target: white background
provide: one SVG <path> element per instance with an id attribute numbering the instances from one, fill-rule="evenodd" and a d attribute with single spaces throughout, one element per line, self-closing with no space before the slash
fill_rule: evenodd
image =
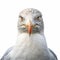
<path id="1" fill-rule="evenodd" d="M 60 1 L 58 0 L 0 0 L 0 59 L 4 53 L 7 49 L 13 45 L 14 45 L 14 44 L 17 39 L 17 32 L 18 34 L 17 28 L 17 24 L 19 12 L 24 9 L 29 8 L 35 8 L 41 11 L 43 15 L 44 25 L 45 29 L 44 30 L 45 32 L 44 33 L 46 38 L 47 44 L 50 49 L 54 51 L 58 58 L 60 60 Z"/>

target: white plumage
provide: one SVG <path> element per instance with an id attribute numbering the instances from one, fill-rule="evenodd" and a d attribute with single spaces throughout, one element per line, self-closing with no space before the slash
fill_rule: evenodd
<path id="1" fill-rule="evenodd" d="M 42 16 L 41 12 L 38 11 L 38 10 L 31 8 L 29 8 L 24 10 L 20 13 L 18 23 L 18 38 L 15 45 L 13 46 L 11 50 L 8 50 L 6 54 L 3 56 L 1 60 L 57 60 L 56 55 L 49 49 L 48 49 L 45 38 L 44 33 L 44 28 Z"/>

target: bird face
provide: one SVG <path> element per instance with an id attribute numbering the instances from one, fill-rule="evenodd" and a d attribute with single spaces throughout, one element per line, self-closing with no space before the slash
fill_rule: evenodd
<path id="1" fill-rule="evenodd" d="M 18 29 L 20 33 L 29 33 L 27 34 L 39 33 L 43 31 L 43 21 L 42 17 L 41 12 L 38 11 L 38 10 L 30 8 L 31 9 L 26 9 L 21 12 L 19 16 L 18 25 Z"/>

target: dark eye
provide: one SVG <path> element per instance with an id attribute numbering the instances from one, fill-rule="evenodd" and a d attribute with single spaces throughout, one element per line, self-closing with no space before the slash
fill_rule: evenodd
<path id="1" fill-rule="evenodd" d="M 25 20 L 24 17 L 20 16 L 19 17 L 21 22 Z"/>
<path id="2" fill-rule="evenodd" d="M 37 16 L 36 18 L 35 16 L 35 20 L 40 20 L 41 16 Z"/>
<path id="3" fill-rule="evenodd" d="M 35 19 L 39 20 L 40 16 L 39 16 Z"/>

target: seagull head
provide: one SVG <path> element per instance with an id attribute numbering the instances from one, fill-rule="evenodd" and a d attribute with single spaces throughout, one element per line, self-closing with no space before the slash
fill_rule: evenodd
<path id="1" fill-rule="evenodd" d="M 43 21 L 41 12 L 36 9 L 30 8 L 26 8 L 28 9 L 24 9 L 24 10 L 20 12 L 19 16 L 18 25 L 18 31 L 21 33 L 28 33 L 29 35 L 37 33 L 42 33 L 44 29 Z"/>

